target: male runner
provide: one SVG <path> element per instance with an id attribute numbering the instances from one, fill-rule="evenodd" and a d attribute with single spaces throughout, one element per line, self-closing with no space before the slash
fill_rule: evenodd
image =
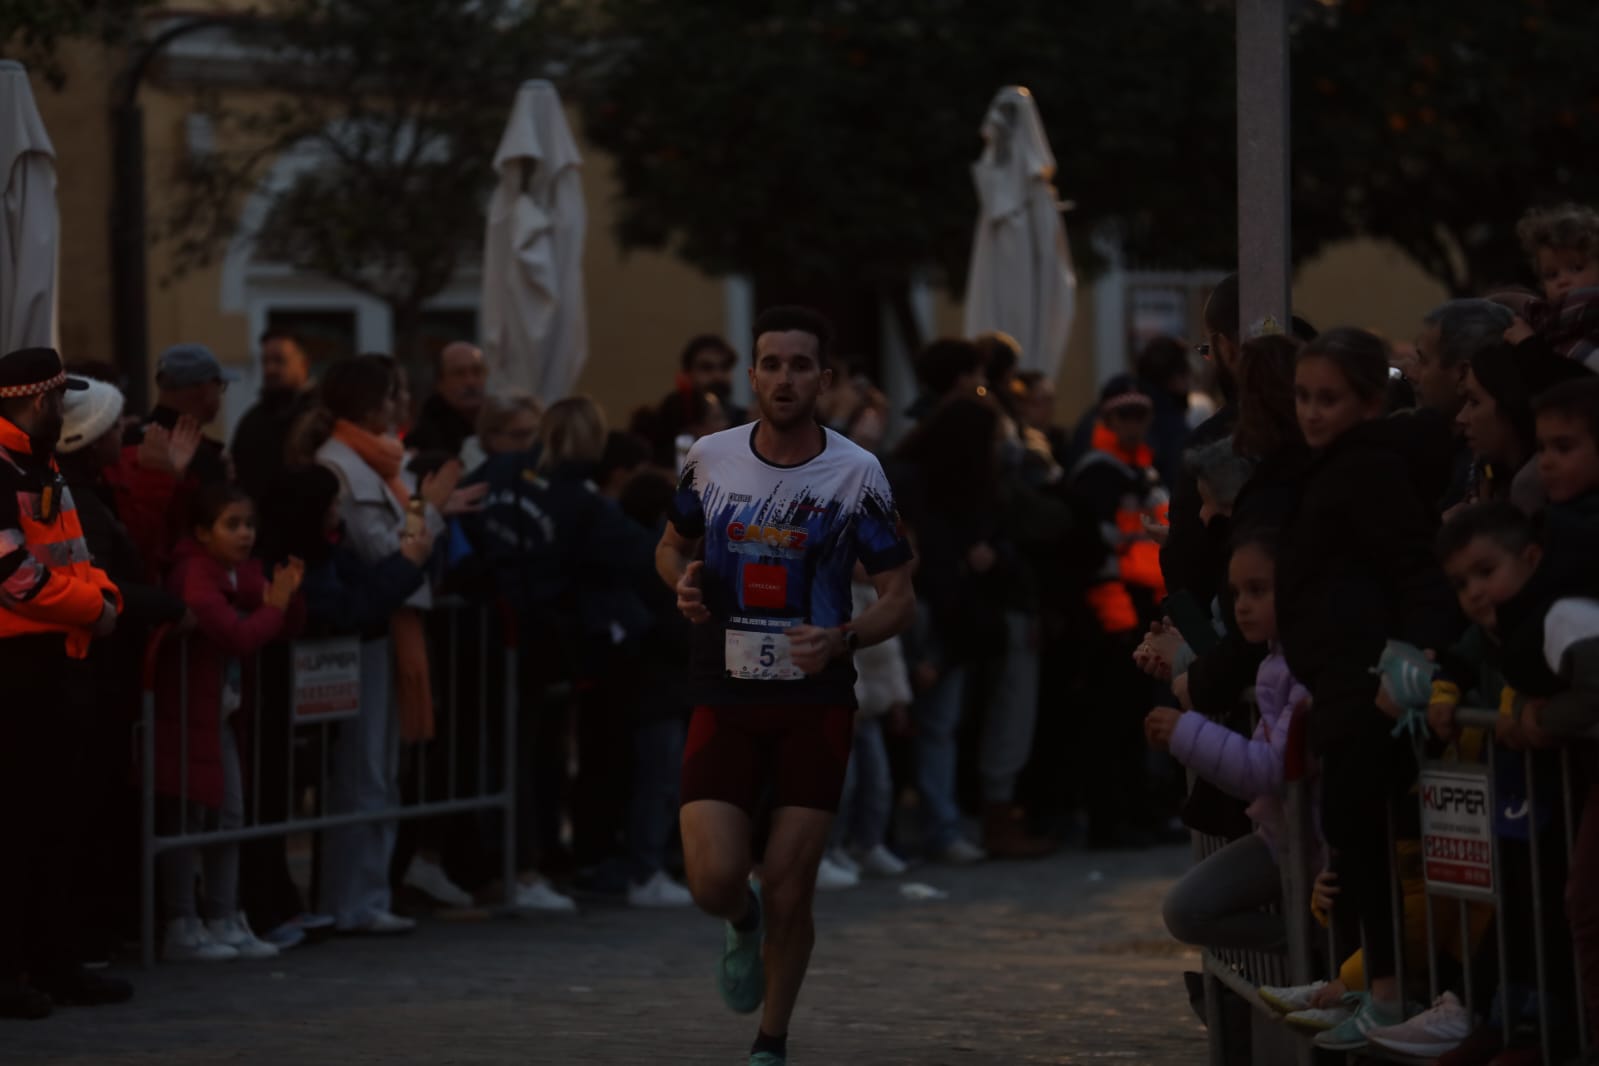
<path id="1" fill-rule="evenodd" d="M 853 650 L 891 638 L 909 626 L 914 612 L 910 546 L 903 535 L 885 476 L 875 457 L 815 421 L 817 398 L 832 382 L 826 365 L 831 333 L 825 318 L 803 308 L 773 308 L 755 321 L 755 359 L 749 375 L 760 413 L 758 422 L 702 438 L 690 451 L 656 562 L 662 578 L 677 590 L 679 608 L 695 624 L 691 669 L 696 704 L 683 759 L 681 823 L 688 883 L 699 908 L 728 922 L 718 984 L 724 1002 L 741 1014 L 765 1007 L 750 1066 L 785 1066 L 788 1025 L 814 943 L 812 905 L 816 875 L 841 794 L 853 735 Z M 773 810 L 758 890 L 750 884 L 752 819 L 764 788 L 770 790 Z M 851 577 L 858 561 L 871 576 L 880 599 L 851 622 Z"/>

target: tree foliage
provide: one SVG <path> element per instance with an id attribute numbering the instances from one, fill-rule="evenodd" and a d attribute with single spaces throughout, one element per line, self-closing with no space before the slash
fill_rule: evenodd
<path id="1" fill-rule="evenodd" d="M 1599 202 L 1599 84 L 1593 73 L 1592 44 L 1599 39 L 1599 6 L 1588 0 L 1458 0 L 1444 5 L 1421 0 L 1349 0 L 1300 26 L 1294 49 L 1295 248 L 1302 256 L 1337 238 L 1356 232 L 1392 240 L 1455 293 L 1469 294 L 1528 273 L 1514 234 L 1515 220 L 1528 208 L 1566 201 Z"/>
<path id="2" fill-rule="evenodd" d="M 586 125 L 592 139 L 617 156 L 622 189 L 619 237 L 626 247 L 674 249 L 706 270 L 808 279 L 847 276 L 866 284 L 892 284 L 929 265 L 949 289 L 960 290 L 976 207 L 966 168 L 979 151 L 977 128 L 993 90 L 1012 82 L 1033 89 L 1059 162 L 1057 187 L 1077 208 L 1067 219 L 1080 268 L 1097 266 L 1095 234 L 1114 234 L 1130 262 L 1162 267 L 1229 266 L 1236 256 L 1236 62 L 1232 5 L 1184 0 L 1142 0 L 1112 5 L 1030 0 L 994 5 L 974 0 L 697 0 L 599 0 L 597 61 L 583 82 Z M 1588 0 L 1338 0 L 1298 5 L 1293 28 L 1293 249 L 1297 261 L 1356 234 L 1391 239 L 1455 292 L 1525 274 L 1514 239 L 1514 221 L 1527 206 L 1563 199 L 1599 199 L 1593 167 L 1599 100 L 1588 53 L 1599 36 L 1599 7 Z"/>
<path id="3" fill-rule="evenodd" d="M 98 38 L 109 42 L 125 40 L 136 23 L 140 9 L 148 6 L 153 0 L 0 0 L 0 55 L 16 59 L 38 72 L 54 87 L 59 88 L 65 83 L 65 73 L 57 55 L 58 46 L 69 38 Z"/>
<path id="4" fill-rule="evenodd" d="M 255 242 L 258 256 L 330 278 L 381 299 L 392 308 L 402 344 L 414 329 L 423 306 L 481 253 L 485 199 L 492 179 L 492 158 L 519 83 L 539 72 L 546 56 L 548 18 L 517 0 L 279 0 L 244 38 L 257 50 L 258 72 L 271 87 L 270 97 L 209 94 L 204 102 L 219 150 L 191 163 L 182 175 L 169 227 L 181 272 L 206 262 L 240 234 Z M 312 163 L 285 188 L 274 191 L 263 222 L 252 229 L 241 221 L 241 207 L 271 164 L 285 153 L 304 153 Z"/>
<path id="5" fill-rule="evenodd" d="M 736 271 L 803 285 L 846 276 L 863 285 L 893 287 L 927 266 L 952 287 L 963 279 L 977 208 L 968 168 L 981 149 L 978 129 L 991 97 L 1003 84 L 1024 83 L 1037 98 L 1059 162 L 1058 191 L 1078 206 L 1069 224 L 1081 259 L 1094 258 L 1088 237 L 1103 223 L 1115 221 L 1132 251 L 1173 266 L 1224 256 L 1232 228 L 1231 55 L 1216 63 L 1212 50 L 1226 47 L 1229 27 L 1197 5 L 1137 1 L 1109 6 L 1023 0 L 996 6 L 975 0 L 822 0 L 700 0 L 692 5 L 650 0 L 600 0 L 598 42 L 580 85 L 589 138 L 616 156 L 622 194 L 618 235 L 626 247 L 671 249 L 712 274 Z M 1186 43 L 1144 63 L 1136 57 L 1158 14 L 1167 24 L 1160 32 Z"/>

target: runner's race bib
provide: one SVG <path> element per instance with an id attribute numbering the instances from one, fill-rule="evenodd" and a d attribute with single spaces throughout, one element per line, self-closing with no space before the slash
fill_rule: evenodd
<path id="1" fill-rule="evenodd" d="M 793 620 L 772 620 L 740 618 L 730 621 L 725 635 L 725 661 L 728 677 L 740 680 L 771 681 L 792 681 L 804 679 L 806 675 L 791 661 L 791 642 L 783 631 L 797 623 Z M 769 623 L 776 628 L 764 628 L 763 623 Z"/>

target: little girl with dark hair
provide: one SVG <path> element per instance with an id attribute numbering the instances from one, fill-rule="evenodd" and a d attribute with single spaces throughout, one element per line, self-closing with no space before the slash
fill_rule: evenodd
<path id="1" fill-rule="evenodd" d="M 196 616 L 198 625 L 186 648 L 168 647 L 161 664 L 156 731 L 156 790 L 161 797 L 160 826 L 165 835 L 236 829 L 244 824 L 244 786 L 234 716 L 244 705 L 244 662 L 291 628 L 304 566 L 291 557 L 267 580 L 252 554 L 255 543 L 255 506 L 239 488 L 219 483 L 202 488 L 194 500 L 190 535 L 178 544 L 168 586 Z M 168 924 L 164 956 L 171 961 L 219 961 L 276 956 L 278 949 L 256 938 L 238 904 L 239 844 L 227 843 L 167 851 L 160 858 Z M 203 864 L 206 923 L 202 924 L 195 897 L 196 854 Z"/>

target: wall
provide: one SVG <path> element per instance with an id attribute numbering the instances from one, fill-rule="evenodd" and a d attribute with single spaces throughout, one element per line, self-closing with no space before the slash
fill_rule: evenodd
<path id="1" fill-rule="evenodd" d="M 1410 343 L 1419 331 L 1422 315 L 1451 297 L 1446 287 L 1423 271 L 1393 243 L 1371 240 L 1356 240 L 1333 245 L 1302 265 L 1296 276 L 1293 297 L 1295 310 L 1320 329 L 1343 325 L 1360 326 L 1382 334 L 1394 342 Z"/>
<path id="2" fill-rule="evenodd" d="M 68 78 L 63 91 L 57 92 L 36 75 L 31 80 L 36 102 L 57 154 L 57 199 L 60 216 L 59 303 L 61 345 L 67 360 L 112 360 L 111 277 L 109 200 L 112 146 L 107 106 L 115 67 L 108 53 L 99 46 L 75 42 L 63 46 L 57 54 Z"/>

